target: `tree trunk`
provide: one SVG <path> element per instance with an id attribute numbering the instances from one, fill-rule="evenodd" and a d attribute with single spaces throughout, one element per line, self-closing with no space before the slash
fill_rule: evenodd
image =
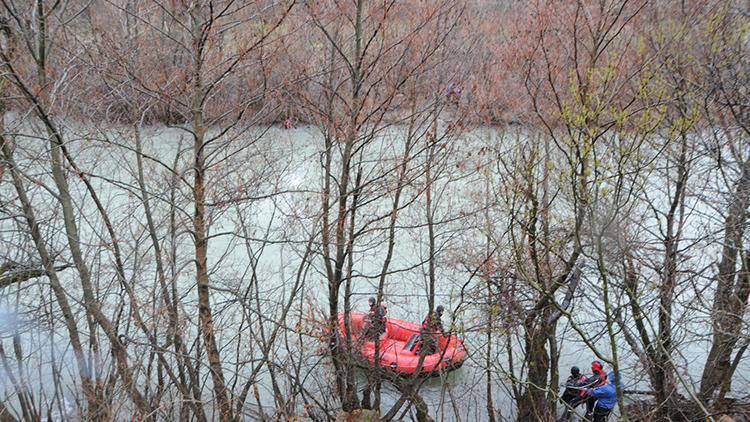
<path id="1" fill-rule="evenodd" d="M 653 356 L 652 369 L 654 386 L 657 402 L 666 404 L 661 409 L 660 418 L 669 418 L 668 410 L 675 407 L 676 391 L 676 381 L 671 356 L 673 350 L 672 343 L 672 304 L 677 283 L 677 264 L 679 244 L 681 237 L 681 225 L 676 222 L 680 209 L 683 204 L 684 194 L 688 176 L 686 159 L 687 149 L 687 137 L 684 133 L 681 138 L 681 144 L 677 167 L 677 180 L 675 186 L 675 190 L 666 219 L 666 236 L 663 241 L 665 249 L 661 284 L 659 293 L 660 303 L 658 310 L 659 343 L 657 349 L 649 351 L 649 356 Z"/>
<path id="2" fill-rule="evenodd" d="M 518 420 L 528 420 L 543 421 L 554 420 L 554 405 L 548 401 L 547 394 L 549 367 L 550 360 L 546 347 L 549 336 L 549 329 L 543 324 L 536 321 L 531 321 L 524 324 L 525 339 L 524 360 L 524 365 L 527 369 L 526 387 L 518 402 Z M 546 318 L 540 317 L 543 322 Z M 539 315 L 546 315 L 546 312 Z"/>
<path id="3" fill-rule="evenodd" d="M 743 269 L 747 268 L 743 252 L 743 243 L 744 225 L 746 221 L 746 211 L 750 202 L 750 159 L 743 163 L 741 176 L 737 182 L 724 224 L 724 242 L 721 260 L 718 267 L 712 317 L 713 327 L 713 340 L 702 376 L 699 397 L 703 400 L 710 400 L 723 384 L 730 382 L 730 373 L 732 366 L 731 355 L 739 339 L 743 317 L 747 303 L 747 275 L 737 271 L 738 258 Z"/>
<path id="4" fill-rule="evenodd" d="M 202 106 L 203 100 L 201 81 L 202 62 L 201 53 L 201 29 L 199 12 L 195 12 L 193 40 L 194 64 L 193 75 L 192 126 L 194 141 L 194 174 L 193 197 L 194 207 L 193 230 L 195 253 L 196 281 L 198 292 L 198 308 L 201 332 L 211 373 L 214 394 L 217 404 L 220 420 L 228 421 L 234 418 L 230 400 L 221 363 L 221 359 L 215 336 L 213 316 L 211 309 L 210 290 L 210 281 L 208 273 L 207 252 L 208 245 L 205 202 L 206 198 L 205 174 L 206 170 L 204 143 L 205 131 Z"/>

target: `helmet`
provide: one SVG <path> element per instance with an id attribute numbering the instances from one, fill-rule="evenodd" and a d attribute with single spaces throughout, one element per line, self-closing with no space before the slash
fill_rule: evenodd
<path id="1" fill-rule="evenodd" d="M 374 306 L 376 302 L 376 301 L 375 297 L 370 297 L 368 300 L 368 304 L 369 302 L 370 306 Z"/>
<path id="2" fill-rule="evenodd" d="M 581 376 L 580 375 L 580 370 L 577 366 L 573 366 L 570 371 L 572 376 L 577 377 Z"/>
<path id="3" fill-rule="evenodd" d="M 591 365 L 592 371 L 597 372 L 601 371 L 603 368 L 603 364 L 599 361 L 593 361 Z"/>
<path id="4" fill-rule="evenodd" d="M 435 309 L 435 312 L 438 314 L 442 314 L 444 311 L 444 307 L 442 305 L 438 305 Z"/>

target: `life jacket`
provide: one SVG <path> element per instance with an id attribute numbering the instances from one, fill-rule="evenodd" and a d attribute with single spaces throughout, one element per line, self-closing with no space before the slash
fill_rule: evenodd
<path id="1" fill-rule="evenodd" d="M 577 386 L 582 384 L 585 383 L 586 379 L 587 379 L 585 376 L 581 374 L 578 379 L 575 380 L 575 385 Z M 586 394 L 585 391 L 581 389 L 582 390 L 578 390 L 578 394 L 579 396 L 583 396 Z"/>
<path id="2" fill-rule="evenodd" d="M 594 375 L 598 378 L 598 382 L 594 385 L 591 387 L 593 388 L 605 385 L 606 384 L 607 376 L 605 372 L 601 369 L 595 370 Z"/>
<path id="3" fill-rule="evenodd" d="M 423 321 L 422 324 L 422 329 L 426 331 L 431 331 L 435 323 L 437 316 L 434 312 L 430 312 Z"/>
<path id="4" fill-rule="evenodd" d="M 441 317 L 437 313 L 433 311 L 423 320 L 422 327 L 423 331 L 431 334 L 440 335 L 445 335 L 442 323 Z"/>
<path id="5" fill-rule="evenodd" d="M 368 315 L 369 319 L 373 322 L 385 322 L 386 319 L 385 316 L 387 313 L 387 307 L 382 304 L 378 306 L 371 306 Z"/>
<path id="6" fill-rule="evenodd" d="M 581 374 L 576 378 L 571 375 L 568 378 L 566 382 L 566 394 L 573 396 L 580 396 L 585 395 L 585 391 L 582 389 L 575 388 L 586 383 L 587 378 L 582 374 Z"/>

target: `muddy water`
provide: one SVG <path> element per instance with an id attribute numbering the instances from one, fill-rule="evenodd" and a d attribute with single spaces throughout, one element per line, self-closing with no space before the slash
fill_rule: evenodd
<path id="1" fill-rule="evenodd" d="M 216 193 L 211 200 L 244 195 L 255 198 L 242 206 L 217 207 L 212 215 L 209 263 L 213 283 L 219 288 L 213 295 L 214 311 L 218 313 L 219 342 L 224 345 L 228 372 L 242 380 L 252 369 L 252 364 L 240 364 L 258 351 L 252 340 L 261 320 L 268 335 L 292 291 L 300 266 L 304 269 L 298 297 L 284 324 L 292 328 L 301 320 L 306 324 L 327 309 L 323 260 L 318 253 L 308 267 L 301 261 L 307 239 L 319 229 L 322 141 L 316 128 L 251 130 L 209 151 L 216 166 L 208 181 Z M 521 350 L 514 326 L 506 327 L 512 340 L 497 332 L 488 358 L 486 335 L 480 328 L 485 321 L 481 281 L 472 277 L 472 257 L 485 248 L 485 189 L 498 187 L 493 155 L 482 151 L 485 146 L 497 151 L 511 151 L 521 133 L 501 133 L 487 129 L 466 134 L 438 152 L 435 159 L 434 220 L 439 222 L 436 232 L 436 302 L 449 310 L 443 321 L 465 338 L 472 355 L 461 369 L 425 383 L 421 393 L 438 420 L 484 420 L 486 413 L 486 368 L 489 361 L 494 405 L 504 418 L 513 416 L 508 347 L 515 353 Z M 144 230 L 145 218 L 136 197 L 132 133 L 112 131 L 108 142 L 76 140 L 70 145 L 77 151 L 80 165 L 99 177 L 92 179 L 119 231 L 130 280 L 142 295 L 144 313 L 158 314 L 152 251 Z M 24 285 L 0 291 L 0 335 L 7 351 L 14 335 L 20 334 L 29 383 L 45 390 L 51 379 L 61 379 L 65 385 L 75 378 L 75 364 L 67 347 L 61 321 L 41 302 L 51 299 L 44 279 Z M 366 203 L 359 212 L 368 229 L 354 248 L 352 310 L 366 310 L 366 299 L 375 293 L 386 254 L 386 216 L 392 204 L 393 169 L 403 153 L 402 131 L 395 129 L 379 134 L 359 164 L 368 183 L 363 199 L 391 192 Z M 422 158 L 411 163 L 416 178 L 404 192 L 394 252 L 383 290 L 390 317 L 420 322 L 427 310 L 427 263 L 429 256 L 422 177 L 418 171 Z M 147 128 L 143 133 L 147 180 L 161 236 L 169 236 L 170 167 L 176 162 L 178 177 L 189 177 L 190 157 L 188 137 L 179 129 Z M 111 253 L 102 250 L 101 224 L 82 184 L 71 181 L 75 201 L 82 205 L 81 231 L 108 312 L 115 314 L 124 294 L 113 281 Z M 292 334 L 272 350 L 272 359 L 281 366 L 299 364 L 309 381 L 308 389 L 321 394 L 331 386 L 330 369 L 318 353 L 322 347 L 307 336 L 299 341 Z M 184 232 L 191 214 L 189 193 L 183 184 L 176 192 L 178 229 L 175 275 L 183 299 L 188 333 L 195 328 L 195 294 L 190 239 Z M 594 355 L 562 319 L 558 334 L 562 337 L 560 371 L 563 378 L 572 364 L 587 368 Z M 42 188 L 31 189 L 57 250 L 66 257 L 59 217 Z M 594 335 L 596 345 L 609 356 L 608 341 L 592 305 L 583 298 L 574 307 L 575 319 Z M 687 386 L 696 384 L 707 349 L 705 343 L 687 341 L 678 362 L 688 369 L 683 375 Z M 627 388 L 644 386 L 644 375 L 622 340 L 619 353 Z M 32 170 L 45 164 L 31 160 L 45 147 L 38 141 L 17 154 Z M 131 357 L 145 356 L 148 348 L 138 346 L 139 332 L 124 321 L 121 328 L 132 340 Z M 274 407 L 268 371 L 262 371 L 259 392 L 262 406 Z M 61 273 L 72 297 L 79 297 L 74 270 Z M 384 411 L 399 397 L 391 386 L 384 387 Z M 256 288 L 260 300 L 249 304 L 256 314 L 249 314 L 239 301 L 255 295 Z M 74 398 L 67 396 L 57 413 L 66 415 Z M 695 333 L 706 332 L 705 321 L 697 318 Z M 738 381 L 746 381 L 749 366 L 744 363 Z M 108 354 L 91 354 L 91 359 L 107 362 Z M 489 215 L 497 226 L 502 226 L 501 215 Z M 2 376 L 0 388 L 12 388 Z M 1 195 L 13 197 L 6 184 Z M 3 229 L 12 230 L 12 225 L 4 220 Z M 32 254 L 30 246 L 17 254 Z M 249 416 L 259 410 L 251 403 Z M 10 234 L 3 241 L 13 245 Z M 519 355 L 513 373 L 518 374 Z M 234 293 L 249 290 L 250 296 Z"/>

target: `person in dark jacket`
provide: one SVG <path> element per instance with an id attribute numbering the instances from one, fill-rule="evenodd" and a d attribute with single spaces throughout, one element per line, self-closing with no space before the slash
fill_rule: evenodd
<path id="1" fill-rule="evenodd" d="M 565 384 L 566 388 L 561 398 L 562 401 L 566 408 L 566 412 L 580 404 L 586 398 L 580 386 L 585 382 L 586 378 L 582 373 L 581 375 L 580 370 L 576 365 L 571 368 L 571 374 L 567 379 Z"/>
<path id="2" fill-rule="evenodd" d="M 379 338 L 381 334 L 385 332 L 386 315 L 387 311 L 386 307 L 382 304 L 377 304 L 375 297 L 368 298 L 369 308 L 365 323 L 365 329 L 366 335 L 369 340 L 374 341 Z"/>
<path id="3" fill-rule="evenodd" d="M 435 309 L 435 311 L 427 315 L 427 317 L 423 320 L 422 327 L 430 332 L 439 333 L 445 336 L 445 332 L 442 323 L 442 316 L 444 312 L 444 308 L 442 305 L 438 305 Z"/>
<path id="4" fill-rule="evenodd" d="M 587 413 L 586 417 L 589 421 L 593 417 L 593 422 L 605 422 L 611 412 L 617 404 L 616 385 L 616 376 L 614 372 L 610 372 L 607 377 L 607 381 L 604 385 L 592 389 L 586 390 L 586 395 L 595 402 L 592 411 Z M 622 383 L 620 385 L 621 391 L 623 388 Z"/>
<path id="5" fill-rule="evenodd" d="M 420 353 L 427 354 L 432 354 L 437 352 L 438 348 L 438 335 L 446 336 L 441 320 L 444 310 L 443 305 L 438 305 L 435 309 L 435 311 L 428 314 L 423 321 L 421 329 L 421 340 Z"/>

